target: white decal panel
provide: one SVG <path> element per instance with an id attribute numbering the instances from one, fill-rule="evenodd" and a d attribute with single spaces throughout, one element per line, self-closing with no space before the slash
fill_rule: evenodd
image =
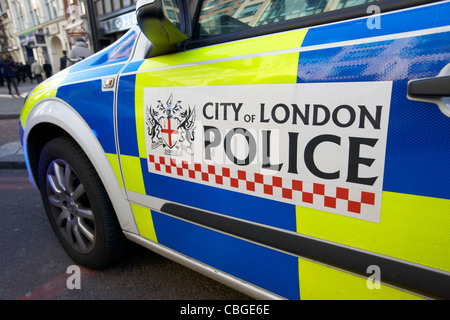
<path id="1" fill-rule="evenodd" d="M 220 188 L 375 222 L 380 222 L 381 202 L 388 122 L 392 88 L 392 82 L 360 82 L 356 83 L 332 83 L 220 86 L 144 88 L 144 115 L 146 130 L 146 147 L 150 172 Z"/>

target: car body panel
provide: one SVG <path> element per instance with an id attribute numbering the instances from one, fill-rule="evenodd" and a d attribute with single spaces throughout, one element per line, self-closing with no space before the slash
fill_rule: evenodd
<path id="1" fill-rule="evenodd" d="M 132 55 L 134 42 L 145 41 L 136 27 L 114 45 L 56 75 L 37 87 L 27 99 L 21 119 L 24 130 L 24 146 L 34 126 L 50 121 L 68 132 L 85 150 L 107 188 L 127 237 L 186 265 L 193 265 L 211 276 L 210 268 L 216 270 L 222 281 L 257 297 L 280 297 L 290 299 L 418 299 L 449 296 L 450 262 L 450 221 L 446 215 L 450 211 L 449 120 L 435 104 L 409 100 L 407 96 L 408 80 L 436 77 L 450 61 L 450 2 L 442 2 L 386 13 L 381 16 L 382 28 L 369 28 L 371 16 L 213 45 L 146 59 L 138 54 Z M 249 147 L 243 151 L 227 145 L 225 138 L 234 134 L 243 136 Z M 382 290 L 370 288 L 372 266 L 381 267 Z M 155 123 L 156 106 L 160 111 L 174 114 L 176 105 L 184 111 L 178 119 L 162 116 Z M 115 88 L 104 90 L 102 80 L 115 79 Z M 253 152 L 257 153 L 254 163 L 243 158 Z M 348 112 L 350 118 L 338 118 L 342 112 Z M 186 142 L 189 136 L 195 137 L 195 144 Z M 292 116 L 297 109 L 294 103 L 305 107 Z M 215 152 L 208 161 L 207 149 Z M 328 112 L 327 122 L 321 112 Z M 50 117 L 53 108 L 60 110 Z M 253 147 L 249 141 L 257 136 Z"/>

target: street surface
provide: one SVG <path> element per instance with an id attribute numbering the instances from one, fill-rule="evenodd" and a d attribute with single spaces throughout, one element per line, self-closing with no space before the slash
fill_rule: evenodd
<path id="1" fill-rule="evenodd" d="M 133 245 L 123 260 L 116 266 L 103 271 L 94 271 L 81 268 L 80 289 L 68 289 L 67 284 L 72 272 L 67 273 L 68 267 L 75 264 L 65 253 L 54 235 L 48 222 L 39 194 L 28 181 L 26 170 L 2 169 L 0 173 L 0 213 L 2 221 L 0 225 L 0 300 L 33 299 L 68 299 L 72 300 L 99 299 L 116 299 L 185 300 L 238 300 L 250 298 L 137 245 Z"/>
<path id="2" fill-rule="evenodd" d="M 96 271 L 81 268 L 80 289 L 68 287 L 74 273 L 67 269 L 75 264 L 65 253 L 54 235 L 48 222 L 39 193 L 29 184 L 27 171 L 23 169 L 24 164 L 19 141 L 18 116 L 22 107 L 24 98 L 33 85 L 28 83 L 18 86 L 22 97 L 11 97 L 5 87 L 0 87 L 0 213 L 1 218 L 0 231 L 0 300 L 57 300 L 86 300 L 109 299 L 138 300 L 142 299 L 155 300 L 249 300 L 249 297 L 139 246 L 133 245 L 120 263 L 108 270 Z M 14 161 L 1 161 L 6 158 L 23 160 L 14 166 Z M 10 157 L 12 152 L 17 157 Z"/>

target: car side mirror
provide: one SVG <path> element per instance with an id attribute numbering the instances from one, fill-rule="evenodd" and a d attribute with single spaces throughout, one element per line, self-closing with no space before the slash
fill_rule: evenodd
<path id="1" fill-rule="evenodd" d="M 138 0 L 136 4 L 136 11 L 137 23 L 144 34 L 154 46 L 149 56 L 155 56 L 165 54 L 176 51 L 182 43 L 190 37 L 190 26 L 189 11 L 187 7 L 187 1 L 172 0 L 171 2 L 160 0 Z"/>

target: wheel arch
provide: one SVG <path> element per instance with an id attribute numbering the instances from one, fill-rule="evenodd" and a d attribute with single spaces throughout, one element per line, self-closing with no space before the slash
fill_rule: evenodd
<path id="1" fill-rule="evenodd" d="M 27 167 L 30 173 L 30 180 L 37 188 L 38 182 L 38 168 L 40 153 L 45 144 L 52 139 L 62 136 L 68 136 L 72 139 L 79 145 L 91 162 L 100 178 L 107 192 L 115 211 L 120 224 L 123 230 L 134 233 L 138 233 L 130 205 L 114 171 L 100 143 L 92 130 L 79 114 L 69 105 L 60 99 L 54 98 L 49 98 L 41 101 L 33 107 L 28 116 L 24 126 L 23 143 L 22 143 Z"/>

